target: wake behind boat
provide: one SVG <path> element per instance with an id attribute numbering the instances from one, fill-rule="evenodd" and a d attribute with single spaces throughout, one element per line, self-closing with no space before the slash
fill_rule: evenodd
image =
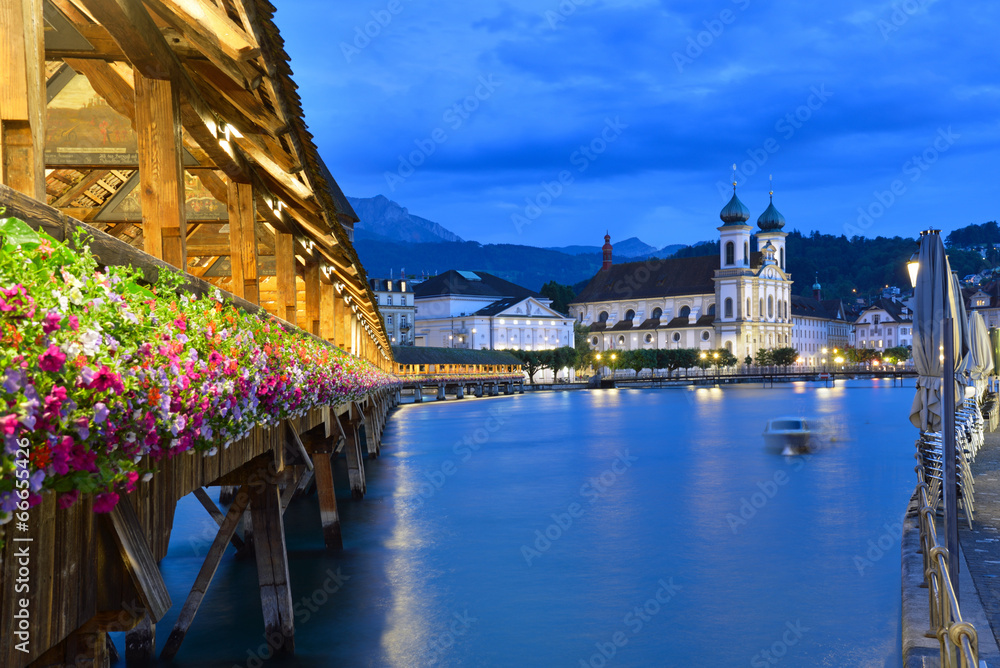
<path id="1" fill-rule="evenodd" d="M 766 449 L 784 455 L 796 455 L 805 454 L 810 451 L 811 432 L 806 419 L 793 417 L 782 417 L 769 420 L 763 433 Z"/>

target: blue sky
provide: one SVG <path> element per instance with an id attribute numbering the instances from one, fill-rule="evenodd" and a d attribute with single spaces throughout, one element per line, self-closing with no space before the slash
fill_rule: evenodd
<path id="1" fill-rule="evenodd" d="M 824 2 L 584 0 L 369 0 L 340 3 L 315 0 L 278 0 L 276 13 L 315 142 L 345 193 L 361 198 L 382 194 L 470 240 L 543 246 L 602 243 L 605 228 L 618 240 L 635 236 L 655 246 L 714 239 L 736 162 L 740 196 L 756 218 L 767 206 L 768 176 L 774 174 L 775 204 L 787 219 L 786 229 L 866 236 L 912 236 L 928 226 L 946 230 L 997 219 L 1000 107 L 995 45 L 1000 5 L 988 1 Z"/>

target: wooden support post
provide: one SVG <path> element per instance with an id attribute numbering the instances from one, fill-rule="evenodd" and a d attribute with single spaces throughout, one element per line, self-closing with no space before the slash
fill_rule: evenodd
<path id="1" fill-rule="evenodd" d="M 446 392 L 444 383 L 439 383 L 438 386 L 437 400 L 441 401 L 446 399 Z"/>
<path id="2" fill-rule="evenodd" d="M 44 159 L 46 105 L 44 91 L 45 81 L 42 0 L 4 0 L 0 5 L 0 103 L 0 182 L 42 202 L 46 202 Z"/>
<path id="3" fill-rule="evenodd" d="M 253 188 L 248 184 L 230 181 L 228 191 L 229 230 L 231 271 L 231 287 L 234 294 L 255 304 L 259 304 L 258 252 L 255 231 L 255 214 Z"/>
<path id="4" fill-rule="evenodd" d="M 175 656 L 189 629 L 211 582 L 227 546 L 251 497 L 248 485 L 244 485 L 237 494 L 234 503 L 230 508 L 210 549 L 180 613 L 176 623 L 161 654 L 161 660 L 168 661 Z"/>
<path id="5" fill-rule="evenodd" d="M 186 272 L 186 228 L 184 183 L 182 161 L 182 139 L 178 88 L 169 80 L 147 78 L 136 68 L 134 72 L 135 91 L 136 129 L 138 146 L 144 251 Z"/>
<path id="6" fill-rule="evenodd" d="M 294 250 L 292 235 L 281 232 L 275 232 L 275 243 L 276 279 L 278 293 L 277 302 L 277 316 L 294 325 L 297 321 L 297 293 Z"/>
<path id="7" fill-rule="evenodd" d="M 155 625 L 147 613 L 134 628 L 126 632 L 125 648 L 126 664 L 129 668 L 136 666 L 147 666 L 155 664 Z"/>
<path id="8" fill-rule="evenodd" d="M 330 342 L 336 344 L 336 303 L 339 302 L 342 304 L 342 300 L 337 296 L 335 288 L 332 283 L 327 283 L 321 279 L 319 287 L 320 336 Z"/>
<path id="9" fill-rule="evenodd" d="M 320 292 L 321 288 L 320 277 L 320 263 L 310 261 L 305 265 L 304 272 L 305 300 L 305 330 L 320 337 Z"/>
<path id="10" fill-rule="evenodd" d="M 345 437 L 345 452 L 347 459 L 350 484 L 353 498 L 362 499 L 366 490 L 363 461 L 361 455 L 358 435 L 358 431 L 347 414 L 340 417 Z"/>
<path id="11" fill-rule="evenodd" d="M 335 345 L 341 349 L 346 350 L 347 342 L 346 338 L 349 331 L 349 320 L 350 310 L 344 301 L 343 295 L 335 292 L 333 300 L 334 341 Z"/>
<path id="12" fill-rule="evenodd" d="M 336 500 L 333 475 L 329 453 L 317 453 L 313 460 L 315 477 L 319 502 L 325 545 L 328 550 L 339 550 L 343 548 L 340 520 Z"/>
<path id="13" fill-rule="evenodd" d="M 221 527 L 224 521 L 224 516 L 205 491 L 204 488 L 198 488 L 193 491 L 195 496 L 217 523 Z M 231 544 L 239 551 L 245 550 L 245 544 L 235 531 L 230 540 Z M 233 488 L 233 498 L 235 498 L 236 488 Z"/>
<path id="14" fill-rule="evenodd" d="M 266 638 L 275 654 L 294 653 L 294 617 L 288 570 L 287 556 L 278 489 L 273 482 L 251 489 L 251 513 L 256 533 L 255 542 L 256 559 Z"/>

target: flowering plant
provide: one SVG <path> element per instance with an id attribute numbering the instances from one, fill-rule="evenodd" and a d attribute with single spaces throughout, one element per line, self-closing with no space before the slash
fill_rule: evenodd
<path id="1" fill-rule="evenodd" d="M 0 523 L 7 522 L 19 499 L 37 505 L 41 489 L 56 490 L 60 507 L 70 507 L 81 493 L 95 493 L 94 511 L 109 512 L 119 500 L 119 492 L 131 492 L 140 479 L 148 480 L 158 462 L 183 452 L 213 455 L 259 425 L 276 425 L 283 419 L 301 416 L 311 408 L 354 400 L 399 381 L 367 362 L 301 332 L 288 332 L 268 316 L 248 313 L 223 300 L 221 292 L 203 298 L 180 292 L 181 276 L 163 271 L 156 286 L 146 288 L 138 272 L 130 267 L 100 267 L 79 234 L 71 248 L 13 218 L 0 219 L 0 437 Z"/>

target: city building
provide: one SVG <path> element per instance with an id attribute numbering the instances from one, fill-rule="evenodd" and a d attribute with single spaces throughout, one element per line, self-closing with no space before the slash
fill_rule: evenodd
<path id="1" fill-rule="evenodd" d="M 857 348 L 864 348 L 882 351 L 888 348 L 900 346 L 912 346 L 913 332 L 913 313 L 904 303 L 884 298 L 876 301 L 870 306 L 862 311 L 854 324 L 854 334 Z"/>
<path id="2" fill-rule="evenodd" d="M 573 320 L 551 308 L 551 299 L 486 272 L 449 270 L 414 287 L 416 318 L 415 345 L 451 348 L 542 350 L 574 345 Z"/>
<path id="3" fill-rule="evenodd" d="M 383 320 L 385 330 L 390 339 L 391 345 L 413 345 L 414 339 L 415 307 L 413 289 L 410 281 L 404 280 L 382 279 L 369 279 L 369 284 L 376 297 L 376 301 Z"/>
<path id="4" fill-rule="evenodd" d="M 821 296 L 821 287 L 818 281 L 813 285 L 813 297 L 791 296 L 792 333 L 791 346 L 799 352 L 799 363 L 806 366 L 816 366 L 833 362 L 836 358 L 850 343 L 850 333 L 853 323 L 848 317 L 842 300 L 838 299 L 823 300 Z"/>
<path id="5" fill-rule="evenodd" d="M 792 279 L 786 268 L 784 218 L 771 202 L 757 221 L 757 230 L 747 223 L 751 213 L 736 195 L 734 183 L 734 195 L 719 215 L 723 223 L 718 229 L 720 244 L 718 256 L 647 260 L 614 265 L 609 235 L 605 236 L 603 267 L 570 304 L 570 316 L 589 327 L 589 344 L 596 350 L 667 348 L 727 349 L 741 359 L 760 350 L 791 346 L 792 327 L 790 306 Z M 751 236 L 755 236 L 759 252 L 751 252 Z"/>

